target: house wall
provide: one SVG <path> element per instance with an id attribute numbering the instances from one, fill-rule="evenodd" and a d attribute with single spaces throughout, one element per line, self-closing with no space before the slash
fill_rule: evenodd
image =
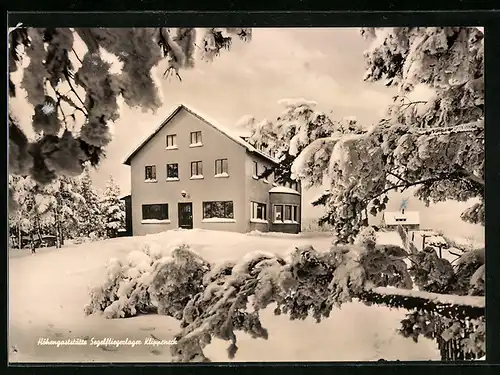
<path id="1" fill-rule="evenodd" d="M 247 158 L 245 148 L 229 138 L 216 129 L 183 109 L 147 143 L 138 152 L 131 161 L 132 214 L 134 235 L 143 235 L 178 228 L 178 202 L 193 202 L 193 227 L 214 230 L 245 232 L 247 228 L 249 204 L 245 196 L 245 186 L 243 182 L 247 177 L 247 171 L 245 167 Z M 203 201 L 233 201 L 235 223 L 209 223 L 203 222 Z M 169 224 L 142 224 L 142 204 L 169 203 Z M 215 159 L 227 158 L 229 177 L 225 178 L 214 178 L 215 170 Z M 166 181 L 166 165 L 170 163 L 178 163 L 179 171 L 179 181 Z M 204 178 L 199 180 L 191 180 L 191 161 L 202 161 Z M 145 181 L 145 169 L 146 165 L 156 165 L 156 172 L 157 182 L 150 183 Z M 190 148 L 190 132 L 202 131 L 202 138 L 203 146 Z M 177 150 L 166 150 L 166 138 L 167 134 L 177 134 Z M 184 198 L 180 195 L 183 190 L 189 194 Z"/>
<path id="2" fill-rule="evenodd" d="M 245 214 L 246 226 L 246 232 L 254 231 L 267 232 L 269 229 L 269 221 L 271 217 L 271 207 L 269 203 L 269 191 L 273 186 L 273 176 L 268 177 L 266 181 L 262 179 L 258 180 L 253 177 L 254 173 L 254 160 L 258 163 L 260 173 L 264 172 L 264 167 L 270 168 L 274 165 L 270 161 L 260 155 L 247 152 L 245 160 L 245 185 L 246 201 L 247 201 Z M 267 206 L 268 223 L 255 223 L 251 222 L 251 202 L 265 203 Z"/>

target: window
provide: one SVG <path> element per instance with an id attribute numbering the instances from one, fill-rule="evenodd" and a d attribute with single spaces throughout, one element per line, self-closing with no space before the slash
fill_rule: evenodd
<path id="1" fill-rule="evenodd" d="M 405 222 L 406 220 L 406 218 L 395 218 L 395 221 L 398 222 Z"/>
<path id="2" fill-rule="evenodd" d="M 283 206 L 281 205 L 275 205 L 274 208 L 274 221 L 283 221 Z"/>
<path id="3" fill-rule="evenodd" d="M 259 176 L 258 167 L 258 163 L 255 161 L 253 161 L 253 177 L 256 178 Z"/>
<path id="4" fill-rule="evenodd" d="M 277 222 L 293 223 L 297 223 L 298 217 L 298 206 L 294 205 L 275 205 L 274 208 L 275 215 L 274 216 L 274 221 Z"/>
<path id="5" fill-rule="evenodd" d="M 168 204 L 145 204 L 147 205 L 142 205 L 142 219 L 145 220 L 167 220 L 169 219 L 168 210 Z"/>
<path id="6" fill-rule="evenodd" d="M 268 183 L 268 176 L 262 176 L 262 181 L 266 183 Z M 268 169 L 265 165 L 264 167 L 264 169 L 262 173 L 262 174 L 266 174 L 268 173 Z"/>
<path id="7" fill-rule="evenodd" d="M 263 152 L 266 150 L 266 146 L 264 144 L 260 144 L 259 146 L 259 150 Z"/>
<path id="8" fill-rule="evenodd" d="M 203 178 L 203 174 L 202 161 L 195 161 L 191 163 L 191 178 Z"/>
<path id="9" fill-rule="evenodd" d="M 176 163 L 172 163 L 174 164 L 168 164 L 166 165 L 167 179 L 173 179 L 178 180 L 179 175 L 178 174 L 178 164 Z"/>
<path id="10" fill-rule="evenodd" d="M 215 175 L 218 176 L 225 174 L 227 175 L 228 173 L 228 160 L 226 159 L 218 159 L 216 160 L 215 161 Z"/>
<path id="11" fill-rule="evenodd" d="M 255 202 L 251 202 L 252 207 L 251 218 L 251 219 L 266 220 L 267 220 L 267 208 L 266 204 Z"/>
<path id="12" fill-rule="evenodd" d="M 155 182 L 156 180 L 156 166 L 154 165 L 150 166 L 146 166 L 145 169 L 145 180 L 148 182 Z"/>
<path id="13" fill-rule="evenodd" d="M 167 135 L 166 138 L 166 148 L 172 149 L 173 148 L 177 148 L 176 139 L 176 135 L 174 134 L 170 135 Z"/>
<path id="14" fill-rule="evenodd" d="M 201 131 L 197 131 L 195 132 L 191 132 L 190 135 L 190 146 L 201 146 L 202 144 L 202 135 Z"/>
<path id="15" fill-rule="evenodd" d="M 203 202 L 203 219 L 234 219 L 233 202 L 231 201 L 214 201 L 210 202 Z"/>

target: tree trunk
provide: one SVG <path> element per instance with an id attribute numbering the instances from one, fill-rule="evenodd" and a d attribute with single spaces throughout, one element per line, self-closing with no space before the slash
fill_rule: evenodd
<path id="1" fill-rule="evenodd" d="M 37 235 L 40 242 L 40 245 L 42 245 L 43 241 L 41 233 L 40 227 L 38 224 L 37 229 Z"/>
<path id="2" fill-rule="evenodd" d="M 60 233 L 59 214 L 58 216 L 57 208 L 54 212 L 54 216 L 56 235 L 56 248 L 61 248 Z"/>
<path id="3" fill-rule="evenodd" d="M 61 240 L 61 248 L 64 245 L 65 237 L 64 229 L 60 226 Z"/>
<path id="4" fill-rule="evenodd" d="M 31 251 L 32 253 L 36 253 L 36 249 L 35 246 L 33 230 L 31 231 L 30 232 L 30 245 Z"/>
<path id="5" fill-rule="evenodd" d="M 21 227 L 19 224 L 17 228 L 18 230 L 18 248 L 21 249 L 22 249 L 22 232 Z"/>

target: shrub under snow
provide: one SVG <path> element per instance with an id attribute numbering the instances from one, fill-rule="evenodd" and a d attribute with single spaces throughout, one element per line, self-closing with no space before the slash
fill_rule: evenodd
<path id="1" fill-rule="evenodd" d="M 106 318 L 120 318 L 134 316 L 140 313 L 150 313 L 154 312 L 172 316 L 180 320 L 185 305 L 192 294 L 198 292 L 203 275 L 208 269 L 207 263 L 190 251 L 186 245 L 180 244 L 175 244 L 171 247 L 163 248 L 154 243 L 150 244 L 146 243 L 139 251 L 134 251 L 128 254 L 125 262 L 115 259 L 110 259 L 106 265 L 106 279 L 102 285 L 92 288 L 90 292 L 90 303 L 85 306 L 85 313 L 89 315 L 98 312 L 103 312 Z"/>

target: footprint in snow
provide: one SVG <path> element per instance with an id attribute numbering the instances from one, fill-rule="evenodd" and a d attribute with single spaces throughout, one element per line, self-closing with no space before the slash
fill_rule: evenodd
<path id="1" fill-rule="evenodd" d="M 152 348 L 151 353 L 155 355 L 159 355 L 163 353 L 161 351 L 156 349 L 153 349 Z"/>
<path id="2" fill-rule="evenodd" d="M 141 327 L 138 329 L 145 331 L 151 331 L 155 330 L 155 327 Z"/>

